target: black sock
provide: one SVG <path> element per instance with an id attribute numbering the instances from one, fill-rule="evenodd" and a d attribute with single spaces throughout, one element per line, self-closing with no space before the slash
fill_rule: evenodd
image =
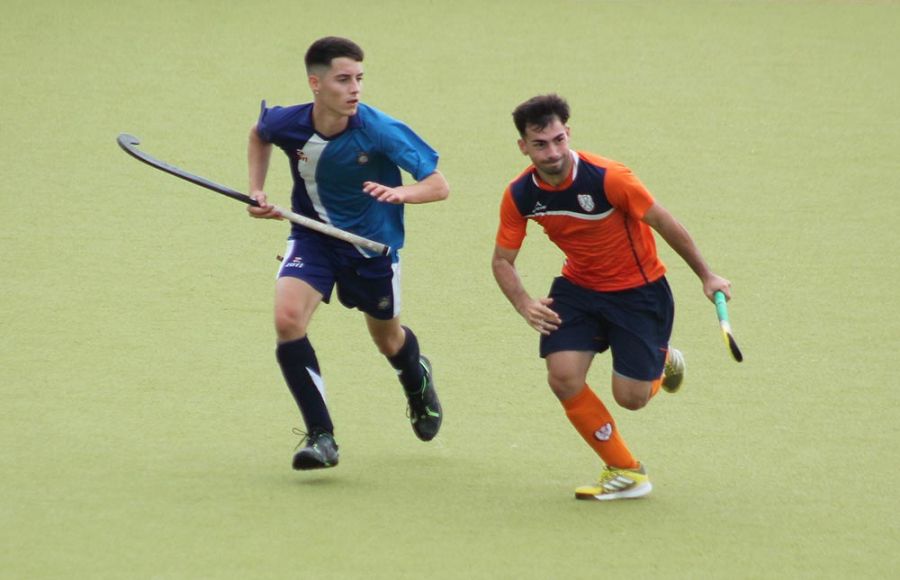
<path id="1" fill-rule="evenodd" d="M 393 356 L 387 357 L 390 363 L 398 372 L 398 377 L 404 389 L 408 393 L 416 393 L 422 390 L 422 383 L 424 375 L 424 371 L 420 363 L 420 351 L 418 341 L 412 330 L 405 326 L 403 327 L 406 337 L 404 343 L 400 350 Z"/>
<path id="2" fill-rule="evenodd" d="M 308 432 L 312 432 L 323 430 L 333 434 L 334 430 L 333 424 L 324 399 L 324 384 L 322 380 L 315 352 L 307 336 L 293 341 L 279 344 L 276 350 L 276 356 L 287 384 L 301 412 Z"/>

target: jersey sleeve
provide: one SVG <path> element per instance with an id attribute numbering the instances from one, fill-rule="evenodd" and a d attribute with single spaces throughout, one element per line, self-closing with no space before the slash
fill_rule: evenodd
<path id="1" fill-rule="evenodd" d="M 417 182 L 426 178 L 437 170 L 439 157 L 438 153 L 406 124 L 379 111 L 375 115 L 373 126 L 376 130 L 378 146 L 393 163 L 411 175 Z"/>
<path id="2" fill-rule="evenodd" d="M 511 187 L 507 187 L 503 195 L 500 207 L 500 221 L 496 237 L 496 245 L 509 249 L 520 249 L 526 235 L 527 224 L 527 220 L 519 211 L 513 199 L 512 194 Z"/>
<path id="3" fill-rule="evenodd" d="M 277 109 L 281 107 L 276 107 L 272 109 L 266 108 L 266 100 L 262 100 L 260 108 L 260 112 L 256 127 L 257 133 L 262 140 L 271 144 L 273 137 L 273 128 L 272 123 L 278 115 Z"/>
<path id="4" fill-rule="evenodd" d="M 615 162 L 607 169 L 604 186 L 608 201 L 615 207 L 639 220 L 643 218 L 646 213 L 655 202 L 652 195 L 632 171 L 624 165 Z"/>
<path id="5" fill-rule="evenodd" d="M 289 120 L 288 109 L 278 106 L 270 108 L 266 107 L 266 103 L 264 99 L 261 103 L 261 108 L 256 129 L 259 136 L 264 142 L 277 144 L 279 133 Z"/>

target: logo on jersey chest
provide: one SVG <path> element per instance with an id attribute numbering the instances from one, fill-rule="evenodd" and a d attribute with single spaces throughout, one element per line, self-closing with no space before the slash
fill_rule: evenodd
<path id="1" fill-rule="evenodd" d="M 357 154 L 357 164 L 360 165 L 365 165 L 369 162 L 369 158 L 368 154 L 364 151 L 362 151 Z"/>
<path id="2" fill-rule="evenodd" d="M 576 198 L 579 205 L 585 212 L 591 212 L 596 208 L 595 203 L 593 197 L 589 194 L 578 194 Z"/>

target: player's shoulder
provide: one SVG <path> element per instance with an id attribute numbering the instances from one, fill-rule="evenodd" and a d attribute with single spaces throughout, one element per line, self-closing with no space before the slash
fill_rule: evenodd
<path id="1" fill-rule="evenodd" d="M 272 131 L 288 126 L 304 126 L 311 125 L 312 103 L 306 103 L 288 106 L 282 106 L 276 105 L 268 108 L 264 102 L 260 114 L 259 123 L 265 125 Z"/>
<path id="2" fill-rule="evenodd" d="M 359 103 L 355 117 L 358 126 L 370 132 L 388 132 L 400 127 L 406 127 L 405 123 L 393 116 L 373 106 L 363 103 Z"/>
<path id="3" fill-rule="evenodd" d="M 593 175 L 602 180 L 606 188 L 615 187 L 629 182 L 636 178 L 630 168 L 621 162 L 589 152 L 577 151 L 580 160 L 583 165 L 587 166 L 589 175 Z"/>
<path id="4" fill-rule="evenodd" d="M 583 151 L 576 151 L 577 154 L 582 162 L 595 167 L 606 170 L 621 171 L 619 170 L 627 169 L 623 163 L 594 153 Z"/>
<path id="5" fill-rule="evenodd" d="M 523 187 L 533 182 L 533 176 L 535 169 L 534 164 L 530 165 L 513 178 L 509 183 L 507 187 L 507 191 L 512 192 L 521 191 Z"/>
<path id="6" fill-rule="evenodd" d="M 526 215 L 534 205 L 541 192 L 540 188 L 535 185 L 534 178 L 534 173 L 535 169 L 534 165 L 530 165 L 515 177 L 507 186 L 503 194 L 503 200 L 502 205 L 505 211 L 513 211 L 513 207 L 522 216 Z"/>

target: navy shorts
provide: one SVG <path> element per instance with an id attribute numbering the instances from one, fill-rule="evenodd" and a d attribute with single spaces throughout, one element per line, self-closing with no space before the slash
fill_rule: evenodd
<path id="1" fill-rule="evenodd" d="M 394 262 L 390 256 L 366 257 L 352 245 L 314 232 L 293 235 L 289 241 L 277 278 L 288 276 L 302 280 L 322 294 L 324 302 L 329 303 L 333 289 L 336 285 L 338 299 L 346 308 L 356 308 L 379 320 L 389 320 L 397 316 L 400 310 L 400 262 Z"/>
<path id="2" fill-rule="evenodd" d="M 670 287 L 664 277 L 650 284 L 629 290 L 610 292 L 599 292 L 579 286 L 562 277 L 557 277 L 552 284 L 549 296 L 554 299 L 550 307 L 560 316 L 562 322 L 558 329 L 547 335 L 541 335 L 540 355 L 543 359 L 549 354 L 561 351 L 591 351 L 599 353 L 611 349 L 614 372 L 632 379 L 647 381 L 659 378 L 662 374 L 674 319 L 674 303 Z"/>

